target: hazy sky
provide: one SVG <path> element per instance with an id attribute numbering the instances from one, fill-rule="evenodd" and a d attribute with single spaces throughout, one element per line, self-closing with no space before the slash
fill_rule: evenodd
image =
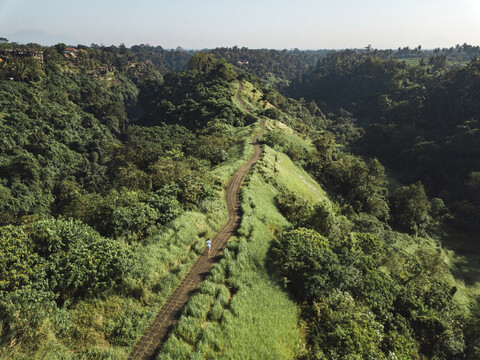
<path id="1" fill-rule="evenodd" d="M 364 47 L 370 44 L 375 48 L 415 47 L 421 44 L 423 48 L 446 47 L 466 43 L 477 46 L 480 42 L 480 0 L 289 0 L 170 0 L 0 0 L 0 37 L 7 37 L 23 30 L 39 30 L 87 45 L 94 43 L 107 45 L 124 43 L 128 46 L 141 43 L 173 48 L 180 46 L 187 49 L 197 49 L 236 45 L 240 47 L 288 49 L 293 48 L 307 49 Z"/>

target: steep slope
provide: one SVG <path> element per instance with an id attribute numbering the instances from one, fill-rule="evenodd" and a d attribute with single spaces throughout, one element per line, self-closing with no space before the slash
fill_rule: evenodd
<path id="1" fill-rule="evenodd" d="M 272 278 L 267 269 L 266 258 L 271 241 L 279 231 L 291 225 L 279 211 L 275 204 L 275 198 L 283 188 L 298 192 L 303 197 L 313 204 L 320 199 L 326 200 L 324 191 L 305 171 L 295 165 L 287 156 L 266 146 L 263 156 L 247 179 L 242 192 L 242 203 L 243 217 L 237 236 L 229 243 L 221 261 L 213 267 L 200 290 L 187 306 L 168 340 L 160 352 L 158 359 L 198 356 L 210 358 L 251 359 L 290 359 L 301 354 L 304 341 L 299 316 L 299 309 L 288 297 L 284 290 Z"/>

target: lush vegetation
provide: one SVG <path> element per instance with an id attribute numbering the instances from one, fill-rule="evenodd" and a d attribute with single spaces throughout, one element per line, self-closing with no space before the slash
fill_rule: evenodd
<path id="1" fill-rule="evenodd" d="M 316 149 L 304 155 L 303 163 L 306 169 L 335 196 L 336 204 L 323 197 L 303 195 L 298 191 L 281 187 L 275 201 L 278 208 L 293 226 L 286 228 L 273 240 L 269 254 L 272 274 L 303 304 L 302 315 L 307 323 L 309 350 L 301 358 L 334 359 L 338 358 L 379 359 L 431 359 L 476 358 L 478 297 L 466 299 L 463 284 L 455 279 L 447 266 L 448 256 L 440 245 L 440 227 L 448 212 L 441 199 L 429 199 L 421 183 L 400 187 L 388 196 L 383 168 L 376 160 L 366 162 L 359 157 L 339 151 L 331 134 L 322 136 L 322 141 L 315 141 Z"/>
<path id="2" fill-rule="evenodd" d="M 464 67 L 447 68 L 446 58 L 433 57 L 424 65 L 410 66 L 392 59 L 386 60 L 370 54 L 357 54 L 350 52 L 329 54 L 309 76 L 304 76 L 301 84 L 297 83 L 294 92 L 325 106 L 325 110 L 337 112 L 340 107 L 347 110 L 364 130 L 366 134 L 355 142 L 357 150 L 377 158 L 386 166 L 395 171 L 396 176 L 404 183 L 422 182 L 431 196 L 441 196 L 455 214 L 455 224 L 466 230 L 477 231 L 479 209 L 476 193 L 475 177 L 478 170 L 476 144 L 478 137 L 477 127 L 479 110 L 478 88 L 480 63 L 476 58 Z"/>
<path id="3" fill-rule="evenodd" d="M 272 245 L 271 260 L 273 270 L 300 302 L 306 301 L 304 313 L 310 324 L 309 340 L 312 358 L 432 358 L 445 359 L 478 357 L 476 346 L 478 342 L 478 290 L 466 289 L 464 283 L 476 284 L 469 276 L 460 276 L 443 246 L 454 248 L 460 254 L 470 251 L 478 256 L 475 184 L 478 166 L 475 145 L 478 110 L 478 59 L 473 59 L 467 66 L 448 68 L 445 56 L 437 56 L 417 66 L 411 66 L 379 53 L 346 51 L 327 55 L 312 72 L 291 85 L 291 93 L 322 105 L 323 112 L 333 112 L 350 118 L 338 132 L 330 129 L 313 141 L 316 152 L 306 153 L 298 160 L 330 193 L 338 205 L 321 203 L 308 210 L 295 193 L 284 193 L 277 201 L 279 209 L 294 223 L 294 227 L 283 232 Z M 358 155 L 346 153 L 345 149 L 380 159 L 398 179 L 388 186 L 383 166 L 376 159 L 364 160 Z M 272 138 L 266 142 L 273 145 L 286 143 Z M 341 136 L 352 133 L 353 137 Z"/>
<path id="4" fill-rule="evenodd" d="M 5 41 L 0 48 L 0 358 L 124 359 L 163 303 L 204 249 L 204 241 L 220 228 L 226 215 L 222 191 L 230 176 L 251 154 L 250 138 L 260 117 L 265 118 L 268 131 L 262 139 L 264 155 L 247 179 L 242 194 L 243 219 L 240 230 L 189 304 L 158 358 L 470 359 L 480 358 L 478 268 L 478 243 L 480 170 L 477 159 L 480 62 L 474 57 L 479 49 L 466 45 L 454 49 L 378 51 L 373 49 L 326 52 L 277 51 L 221 48 L 210 52 L 171 51 L 145 45 L 130 47 L 79 46 L 73 51 L 62 44 L 45 48 L 30 43 L 21 54 Z M 417 64 L 395 59 L 421 57 Z M 452 62 L 469 61 L 463 66 L 451 66 Z M 296 98 L 287 98 L 275 88 Z"/>
<path id="5" fill-rule="evenodd" d="M 251 151 L 246 145 L 250 138 L 252 119 L 231 102 L 238 88 L 237 75 L 231 66 L 208 55 L 189 56 L 189 70 L 178 74 L 166 72 L 159 54 L 151 49 L 80 47 L 74 57 L 65 52 L 65 46 L 60 45 L 43 49 L 43 60 L 6 51 L 0 66 L 0 123 L 2 134 L 0 146 L 0 218 L 1 260 L 0 269 L 1 357 L 28 358 L 125 358 L 134 342 L 155 315 L 155 310 L 168 296 L 203 250 L 204 238 L 218 230 L 226 216 L 223 198 L 223 185 Z M 149 52 L 144 62 L 139 62 L 138 53 Z M 176 59 L 176 67 L 184 60 Z"/>

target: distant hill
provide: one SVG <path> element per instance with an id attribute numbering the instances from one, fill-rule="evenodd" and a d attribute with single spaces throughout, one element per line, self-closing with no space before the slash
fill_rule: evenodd
<path id="1" fill-rule="evenodd" d="M 24 29 L 16 32 L 5 36 L 10 42 L 16 42 L 20 44 L 37 43 L 41 45 L 48 46 L 54 45 L 60 43 L 64 43 L 68 45 L 76 45 L 79 43 L 78 40 L 68 35 L 62 34 L 50 34 L 40 30 L 30 29 Z"/>

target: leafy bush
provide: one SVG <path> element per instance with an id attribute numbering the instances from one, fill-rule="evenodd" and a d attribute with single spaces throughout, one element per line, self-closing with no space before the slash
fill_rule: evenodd
<path id="1" fill-rule="evenodd" d="M 47 260 L 47 274 L 51 290 L 60 295 L 60 301 L 73 300 L 90 295 L 94 295 L 106 289 L 114 287 L 122 282 L 124 278 L 129 272 L 131 257 L 129 251 L 114 240 L 101 237 L 95 230 L 77 220 L 48 219 L 39 221 L 24 228 L 34 244 L 33 249 Z"/>
<path id="2" fill-rule="evenodd" d="M 33 251 L 34 245 L 24 229 L 11 226 L 0 227 L 0 338 L 4 343 L 24 335 L 31 339 L 35 337 L 35 329 L 39 324 L 53 309 L 55 296 L 50 286 L 47 276 L 47 269 L 48 265 L 44 259 Z"/>
<path id="3" fill-rule="evenodd" d="M 338 207 L 323 202 L 315 205 L 311 213 L 309 218 L 305 219 L 304 225 L 313 229 L 323 236 L 327 237 L 329 239 L 337 241 L 346 237 L 350 233 L 351 225 L 348 219 L 340 213 Z"/>
<path id="4" fill-rule="evenodd" d="M 344 359 L 348 358 L 357 359 L 368 359 L 372 360 L 384 358 L 384 355 L 380 349 L 382 345 L 384 326 L 376 320 L 374 315 L 369 308 L 356 303 L 356 302 L 349 293 L 335 290 L 321 302 L 315 302 L 309 310 L 308 316 L 312 327 L 309 333 L 309 341 L 314 345 L 308 356 L 309 359 L 327 358 L 328 359 Z"/>
<path id="5" fill-rule="evenodd" d="M 295 192 L 290 192 L 284 189 L 283 188 L 275 198 L 276 205 L 282 214 L 293 224 L 298 224 L 305 221 L 310 217 L 313 210 L 313 207 L 310 202 L 304 199 L 299 197 Z"/>
<path id="6" fill-rule="evenodd" d="M 271 258 L 274 267 L 287 286 L 299 299 L 312 300 L 324 296 L 337 286 L 343 275 L 339 260 L 336 254 L 330 249 L 330 245 L 327 239 L 316 232 L 316 231 L 304 228 L 300 228 L 283 232 L 280 237 L 274 240 L 271 247 Z"/>

